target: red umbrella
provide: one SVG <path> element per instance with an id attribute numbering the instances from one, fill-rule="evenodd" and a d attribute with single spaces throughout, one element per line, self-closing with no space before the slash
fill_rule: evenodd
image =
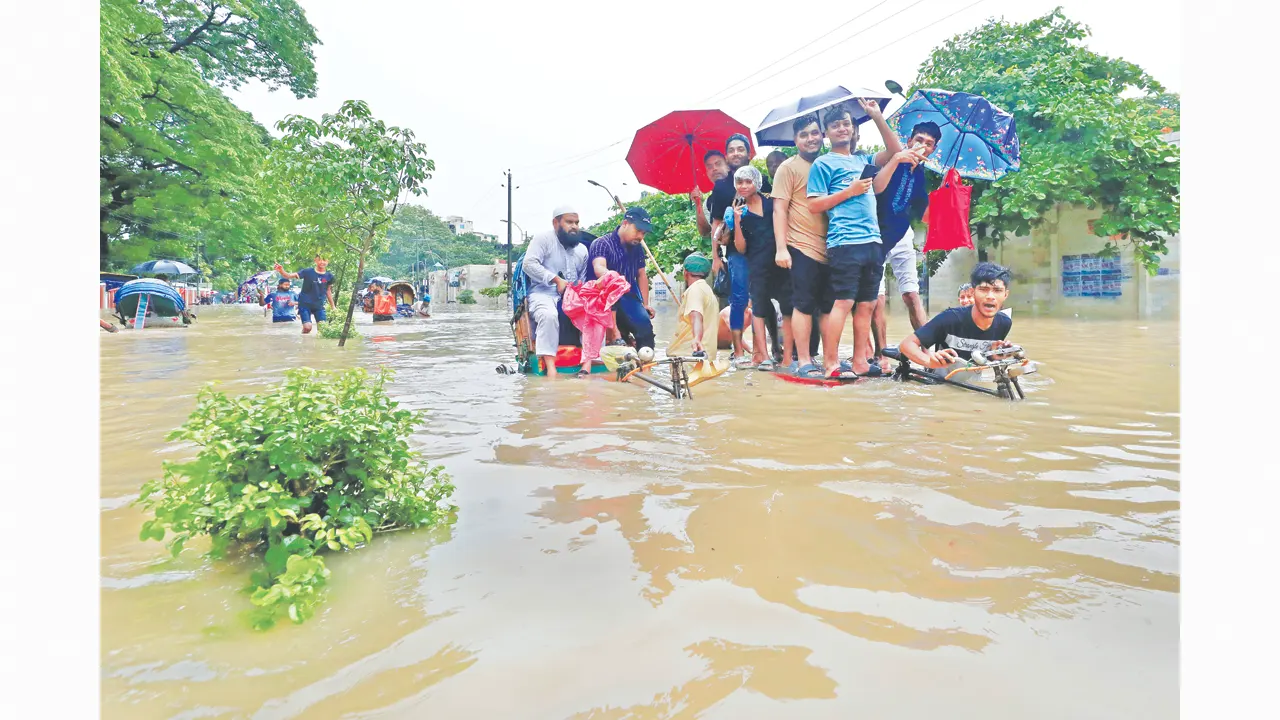
<path id="1" fill-rule="evenodd" d="M 686 194 L 696 185 L 703 188 L 710 188 L 711 184 L 702 162 L 704 154 L 713 149 L 723 152 L 728 138 L 737 132 L 748 138 L 749 152 L 754 155 L 750 129 L 719 110 L 690 110 L 672 112 L 638 130 L 626 158 L 639 182 L 669 194 Z"/>

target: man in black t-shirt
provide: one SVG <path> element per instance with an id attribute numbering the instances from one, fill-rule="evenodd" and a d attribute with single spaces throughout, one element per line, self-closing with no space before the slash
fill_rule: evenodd
<path id="1" fill-rule="evenodd" d="M 984 262 L 975 266 L 970 277 L 974 292 L 973 306 L 952 308 L 942 312 L 905 339 L 899 346 L 900 353 L 913 362 L 930 369 L 946 368 L 956 363 L 968 361 L 973 351 L 986 351 L 1010 345 L 1005 340 L 1011 329 L 1012 319 L 1000 311 L 1009 291 L 1010 271 L 996 263 Z"/>
<path id="2" fill-rule="evenodd" d="M 719 274 L 725 263 L 729 262 L 730 302 L 740 308 L 745 307 L 745 300 L 749 295 L 749 273 L 745 256 L 735 253 L 731 248 L 733 240 L 725 228 L 724 218 L 726 211 L 733 203 L 737 195 L 735 176 L 737 170 L 750 164 L 751 148 L 749 138 L 736 132 L 726 141 L 725 158 L 728 164 L 728 175 L 714 184 L 709 200 L 710 220 L 712 224 L 712 280 Z M 763 318 L 768 332 L 773 339 L 772 348 L 774 357 L 780 360 L 782 352 L 779 339 L 776 313 L 763 308 L 755 308 L 756 317 Z M 771 182 L 764 178 L 756 190 L 767 198 L 772 191 Z M 731 326 L 737 324 L 738 314 L 736 310 L 730 314 Z M 722 245 L 726 250 L 723 261 L 721 254 Z M 731 302 L 735 294 L 739 299 L 738 303 Z"/>

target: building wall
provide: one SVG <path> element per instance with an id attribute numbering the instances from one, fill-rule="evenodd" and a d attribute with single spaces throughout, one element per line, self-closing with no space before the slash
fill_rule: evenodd
<path id="1" fill-rule="evenodd" d="M 480 290 L 501 285 L 506 279 L 506 263 L 496 263 L 492 265 L 468 265 L 455 267 L 448 270 L 438 270 L 430 273 L 428 281 L 433 304 L 438 307 L 450 302 L 456 301 L 456 293 L 466 289 L 471 289 L 478 302 L 486 299 L 478 294 Z M 449 287 L 448 280 L 453 271 L 464 271 L 465 278 L 461 280 L 458 288 Z"/>
<path id="2" fill-rule="evenodd" d="M 1177 319 L 1179 315 L 1180 281 L 1180 236 L 1175 236 L 1168 241 L 1169 254 L 1163 257 L 1159 275 L 1153 277 L 1135 260 L 1131 248 L 1122 241 L 1120 245 L 1118 297 L 1071 296 L 1069 291 L 1070 277 L 1064 277 L 1064 257 L 1094 255 L 1103 249 L 1107 240 L 1092 235 L 1088 226 L 1090 220 L 1100 217 L 1102 211 L 1073 207 L 1062 207 L 1028 236 L 1009 239 L 987 253 L 989 259 L 1009 268 L 1014 278 L 1007 307 L 1026 313 L 1104 319 Z M 930 311 L 934 313 L 954 304 L 956 289 L 968 280 L 968 274 L 977 261 L 977 252 L 969 250 L 955 250 L 930 280 L 931 297 Z"/>

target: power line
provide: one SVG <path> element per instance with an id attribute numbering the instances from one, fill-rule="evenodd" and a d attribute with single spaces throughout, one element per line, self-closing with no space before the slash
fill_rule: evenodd
<path id="1" fill-rule="evenodd" d="M 818 78 L 824 77 L 872 55 L 956 15 L 980 4 L 987 0 L 976 0 L 976 1 L 927 25 L 923 26 L 863 55 L 830 69 L 822 74 L 754 104 L 745 109 L 752 109 L 761 106 L 791 93 Z"/>
<path id="2" fill-rule="evenodd" d="M 521 171 L 525 171 L 537 168 L 546 168 L 546 169 L 567 167 L 611 148 L 621 144 L 627 140 L 624 138 L 602 147 L 562 159 L 558 161 L 554 161 L 547 163 L 534 164 L 520 169 Z M 809 41 L 796 50 L 802 49 L 829 36 L 858 19 L 862 17 L 869 12 L 888 2 L 888 0 L 880 0 L 882 1 L 870 9 L 848 20 L 814 39 Z M 715 98 L 726 90 L 733 88 L 744 80 L 749 80 L 753 76 L 749 75 L 731 84 L 711 95 L 698 100 L 695 104 L 699 104 Z M 545 177 L 541 179 L 535 179 L 532 184 L 541 184 L 545 181 L 550 181 Z M 865 29 L 855 34 L 843 39 L 841 43 L 865 31 Z M 816 54 L 821 54 L 837 46 L 832 46 Z M 895 15 L 905 11 L 914 5 L 897 12 Z M 785 70 L 794 67 L 797 63 L 782 69 Z M 805 59 L 811 59 L 815 55 Z M 922 0 L 918 0 L 917 5 Z M 783 59 L 787 56 L 778 59 Z"/>
<path id="3" fill-rule="evenodd" d="M 541 180 L 530 183 L 523 183 L 520 187 L 532 187 L 540 185 L 581 174 L 613 165 L 625 161 L 625 159 L 615 159 L 603 164 L 575 171 L 554 177 Z"/>
<path id="4" fill-rule="evenodd" d="M 697 101 L 698 104 L 715 99 L 723 93 L 745 81 L 750 80 L 758 73 L 768 70 L 775 64 L 786 59 L 797 52 L 807 49 L 812 45 L 854 22 L 889 1 L 883 0 L 881 2 L 869 9 L 861 12 L 820 36 L 809 41 L 776 59 L 750 74 L 736 81 L 716 92 Z"/>
<path id="5" fill-rule="evenodd" d="M 836 48 L 841 44 L 884 23 L 922 3 L 925 0 L 917 0 L 916 2 L 846 37 L 834 45 L 807 56 L 753 83 L 723 97 L 722 101 L 738 95 L 806 62 Z"/>
<path id="6" fill-rule="evenodd" d="M 538 168 L 553 168 L 566 166 L 587 158 L 621 144 L 625 139 L 616 141 L 605 146 L 574 155 L 569 157 L 543 163 L 538 163 L 520 168 L 515 169 L 521 173 Z"/>

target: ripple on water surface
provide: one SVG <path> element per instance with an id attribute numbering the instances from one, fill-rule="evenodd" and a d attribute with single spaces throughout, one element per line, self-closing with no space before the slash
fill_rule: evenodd
<path id="1" fill-rule="evenodd" d="M 603 381 L 506 376 L 493 371 L 512 351 L 506 313 L 472 308 L 377 327 L 356 315 L 366 339 L 347 348 L 266 322 L 255 308 L 215 307 L 191 327 L 102 336 L 102 687 L 104 716 L 123 718 L 406 718 L 432 716 L 549 718 L 746 717 L 1176 717 L 1180 517 L 1177 367 L 1151 358 L 1177 357 L 1177 328 L 1019 318 L 1013 336 L 1046 364 L 1028 382 L 1028 402 L 1014 405 L 956 390 L 879 381 L 831 389 L 798 386 L 755 371 L 732 372 L 679 403 L 655 390 Z M 163 435 L 186 419 L 201 385 L 214 380 L 231 393 L 259 392 L 296 366 L 393 368 L 395 399 L 429 417 L 412 442 L 458 481 L 456 526 L 390 534 L 358 552 L 333 557 L 330 600 L 308 624 L 255 634 L 242 623 L 246 566 L 206 561 L 193 551 L 169 560 L 161 544 L 137 541 L 141 515 L 131 501 L 164 460 L 191 456 L 193 448 L 165 443 Z M 1115 354 L 1105 370 L 1072 362 L 1103 342 Z M 670 307 L 658 317 L 659 338 L 675 326 Z M 890 336 L 903 335 L 904 318 L 891 315 Z"/>

